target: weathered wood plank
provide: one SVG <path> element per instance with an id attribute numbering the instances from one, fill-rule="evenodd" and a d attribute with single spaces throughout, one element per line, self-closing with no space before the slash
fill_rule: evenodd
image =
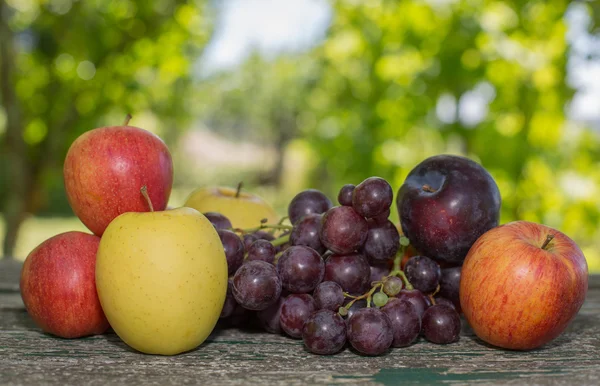
<path id="1" fill-rule="evenodd" d="M 391 350 L 387 355 L 373 358 L 359 356 L 347 349 L 335 356 L 316 356 L 304 350 L 301 341 L 260 332 L 234 329 L 218 329 L 200 349 L 174 357 L 149 356 L 132 351 L 112 333 L 78 340 L 58 339 L 42 333 L 34 325 L 24 309 L 17 293 L 0 293 L 0 385 L 29 385 L 39 383 L 51 385 L 167 385 L 192 384 L 229 385 L 366 384 L 459 384 L 482 383 L 489 384 L 600 385 L 600 289 L 591 289 L 584 306 L 566 332 L 552 343 L 538 350 L 524 353 L 494 349 L 479 341 L 466 325 L 459 343 L 448 345 L 433 345 L 422 340 L 408 348 Z"/>

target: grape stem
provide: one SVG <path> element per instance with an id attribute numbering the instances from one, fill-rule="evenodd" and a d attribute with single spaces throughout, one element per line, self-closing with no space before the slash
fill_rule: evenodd
<path id="1" fill-rule="evenodd" d="M 440 290 L 440 286 L 439 283 L 435 291 L 430 295 L 429 296 L 430 302 L 431 300 L 432 305 L 435 305 L 436 303 L 434 297 Z"/>
<path id="2" fill-rule="evenodd" d="M 402 270 L 394 270 L 396 271 L 392 271 L 387 277 L 396 276 L 400 277 L 402 280 L 404 284 L 404 287 L 409 290 L 413 290 L 414 288 L 412 284 L 409 281 L 405 274 Z"/>
<path id="3" fill-rule="evenodd" d="M 244 234 L 251 233 L 253 233 L 260 230 L 267 229 L 293 230 L 293 226 L 278 224 L 261 224 L 260 226 L 253 228 L 242 229 L 238 228 L 230 228 L 232 231 Z"/>
<path id="4" fill-rule="evenodd" d="M 289 243 L 290 235 L 291 234 L 288 234 L 271 241 L 271 244 L 274 246 L 279 246 L 287 243 L 288 241 Z"/>
<path id="5" fill-rule="evenodd" d="M 357 296 L 352 295 L 348 293 L 344 292 L 344 296 L 353 299 L 343 308 L 350 309 L 353 304 L 358 300 L 365 299 L 367 300 L 367 307 L 371 307 L 371 303 L 372 295 L 376 292 L 378 288 L 381 289 L 383 288 L 383 282 L 381 281 L 376 281 L 378 282 L 373 282 L 373 287 L 367 292 L 361 295 Z"/>

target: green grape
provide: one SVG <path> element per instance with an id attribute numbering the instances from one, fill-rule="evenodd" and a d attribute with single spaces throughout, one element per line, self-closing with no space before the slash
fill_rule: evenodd
<path id="1" fill-rule="evenodd" d="M 403 286 L 403 282 L 401 278 L 394 276 L 390 277 L 388 277 L 385 281 L 383 286 L 383 290 L 386 294 L 390 296 L 394 296 L 396 295 L 402 290 Z"/>
<path id="2" fill-rule="evenodd" d="M 373 295 L 373 301 L 376 307 L 383 307 L 387 302 L 388 301 L 388 297 L 385 293 L 381 292 L 378 292 Z"/>

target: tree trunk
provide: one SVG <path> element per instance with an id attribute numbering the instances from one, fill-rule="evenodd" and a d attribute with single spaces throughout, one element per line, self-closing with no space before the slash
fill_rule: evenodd
<path id="1" fill-rule="evenodd" d="M 26 215 L 26 208 L 27 188 L 30 172 L 28 167 L 26 146 L 22 134 L 22 123 L 19 105 L 13 82 L 15 78 L 14 72 L 15 66 L 14 60 L 15 52 L 13 43 L 14 39 L 13 33 L 8 25 L 8 7 L 3 0 L 0 0 L 0 95 L 2 104 L 5 110 L 7 119 L 6 124 L 5 147 L 9 164 L 9 183 L 10 187 L 3 211 L 5 223 L 5 230 L 3 247 L 5 256 L 13 256 L 19 229 Z"/>

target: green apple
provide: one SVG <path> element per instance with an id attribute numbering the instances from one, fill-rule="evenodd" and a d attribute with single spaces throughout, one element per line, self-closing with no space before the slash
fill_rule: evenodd
<path id="1" fill-rule="evenodd" d="M 139 351 L 150 354 L 173 355 L 194 349 L 203 343 L 215 327 L 224 304 L 227 288 L 228 272 L 224 250 L 217 232 L 208 219 L 195 209 L 185 207 L 172 210 L 140 213 L 132 212 L 121 214 L 109 224 L 103 235 L 98 249 L 96 267 L 96 283 L 98 295 L 103 309 L 110 324 L 116 333 L 126 344 Z"/>
<path id="2" fill-rule="evenodd" d="M 279 219 L 275 211 L 265 200 L 254 194 L 244 192 L 228 187 L 204 187 L 194 191 L 187 199 L 184 206 L 193 208 L 203 213 L 210 212 L 217 212 L 222 214 L 228 218 L 234 227 L 239 228 L 251 228 L 259 226 L 262 219 L 266 218 L 268 223 L 276 223 Z"/>

